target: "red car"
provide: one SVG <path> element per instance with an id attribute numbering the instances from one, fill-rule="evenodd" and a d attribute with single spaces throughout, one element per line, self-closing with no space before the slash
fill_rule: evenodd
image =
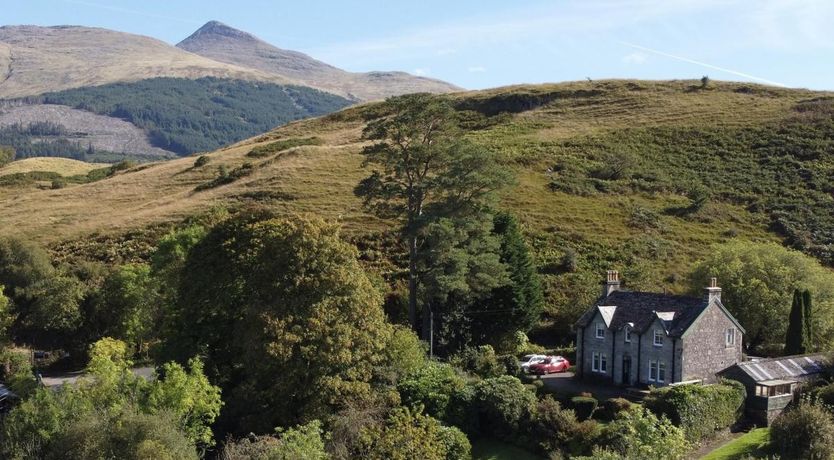
<path id="1" fill-rule="evenodd" d="M 541 375 L 555 373 L 565 372 L 569 369 L 570 365 L 568 360 L 560 356 L 551 356 L 546 358 L 543 362 L 534 364 L 529 367 L 529 372 L 535 374 Z"/>

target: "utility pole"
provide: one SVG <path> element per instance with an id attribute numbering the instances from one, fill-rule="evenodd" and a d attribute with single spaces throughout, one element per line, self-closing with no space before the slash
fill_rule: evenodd
<path id="1" fill-rule="evenodd" d="M 430 358 L 433 358 L 433 333 L 434 329 L 433 324 L 433 309 L 429 309 L 429 331 L 430 353 Z"/>

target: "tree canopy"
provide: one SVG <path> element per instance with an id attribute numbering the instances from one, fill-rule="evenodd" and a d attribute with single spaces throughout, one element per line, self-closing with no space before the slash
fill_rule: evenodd
<path id="1" fill-rule="evenodd" d="M 494 192 L 512 181 L 508 169 L 499 167 L 496 154 L 464 139 L 458 126 L 458 115 L 448 99 L 426 94 L 415 94 L 388 99 L 384 107 L 386 114 L 368 123 L 363 133 L 364 138 L 374 142 L 363 149 L 365 165 L 374 167 L 371 174 L 360 182 L 354 192 L 364 199 L 366 205 L 380 216 L 398 218 L 409 253 L 409 320 L 415 328 L 418 323 L 418 293 L 432 267 L 458 268 L 457 275 L 450 279 L 434 276 L 440 286 L 471 288 L 471 280 L 479 278 L 462 276 L 474 272 L 490 273 L 498 263 L 495 251 L 484 251 L 480 244 L 492 245 L 487 232 L 480 231 L 481 239 L 473 238 L 478 233 L 477 224 L 485 222 L 482 215 L 494 197 Z M 443 261 L 437 258 L 439 241 L 444 241 L 450 254 Z M 424 335 L 430 301 L 423 299 Z M 437 236 L 456 237 L 450 240 L 441 240 Z M 487 289 L 497 287 L 489 282 Z M 426 262 L 420 267 L 420 257 Z M 425 244 L 434 238 L 434 244 Z M 471 253 L 477 248 L 481 253 Z"/>
<path id="2" fill-rule="evenodd" d="M 834 273 L 820 265 L 818 261 L 801 253 L 773 243 L 757 243 L 742 241 L 733 241 L 714 248 L 692 273 L 692 291 L 700 294 L 710 277 L 717 277 L 722 288 L 722 302 L 746 330 L 745 341 L 752 349 L 765 345 L 778 345 L 779 349 L 785 340 L 793 293 L 796 289 L 808 290 L 815 300 L 812 320 L 815 341 L 823 349 L 834 343 Z"/>
<path id="3" fill-rule="evenodd" d="M 168 352 L 179 359 L 198 353 L 205 356 L 208 372 L 223 388 L 227 398 L 225 417 L 230 430 L 241 432 L 269 430 L 276 426 L 291 426 L 311 417 L 322 416 L 346 400 L 369 392 L 375 366 L 380 362 L 391 331 L 384 319 L 381 295 L 358 264 L 356 249 L 341 240 L 336 227 L 315 219 L 280 220 L 256 212 L 233 217 L 215 226 L 190 252 L 184 266 L 173 329 L 180 333 L 167 342 Z"/>

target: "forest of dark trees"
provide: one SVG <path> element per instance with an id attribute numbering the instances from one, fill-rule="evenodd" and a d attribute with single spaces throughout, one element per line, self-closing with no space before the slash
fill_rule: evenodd
<path id="1" fill-rule="evenodd" d="M 278 85 L 208 77 L 195 80 L 168 78 L 158 78 L 129 83 L 120 83 L 48 93 L 41 98 L 41 103 L 58 104 L 126 120 L 146 130 L 154 146 L 182 155 L 211 150 L 264 132 L 291 121 L 333 112 L 349 105 L 351 101 L 338 96 L 306 87 Z"/>

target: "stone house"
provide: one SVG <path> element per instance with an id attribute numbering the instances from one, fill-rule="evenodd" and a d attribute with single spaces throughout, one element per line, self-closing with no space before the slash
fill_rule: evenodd
<path id="1" fill-rule="evenodd" d="M 737 363 L 717 373 L 721 377 L 736 380 L 742 383 L 747 391 L 746 414 L 758 424 L 767 426 L 792 402 L 801 386 L 811 383 L 831 371 L 831 360 L 829 355 L 824 353 L 811 354 L 762 359 L 754 358 L 744 362 Z"/>
<path id="2" fill-rule="evenodd" d="M 713 277 L 702 298 L 657 293 L 622 290 L 618 272 L 609 270 L 600 298 L 583 315 L 576 324 L 577 344 L 576 375 L 581 378 L 599 380 L 625 386 L 661 386 L 680 382 L 699 381 L 709 383 L 717 380 L 716 373 L 742 360 L 742 338 L 745 331 L 721 302 L 721 289 Z"/>

